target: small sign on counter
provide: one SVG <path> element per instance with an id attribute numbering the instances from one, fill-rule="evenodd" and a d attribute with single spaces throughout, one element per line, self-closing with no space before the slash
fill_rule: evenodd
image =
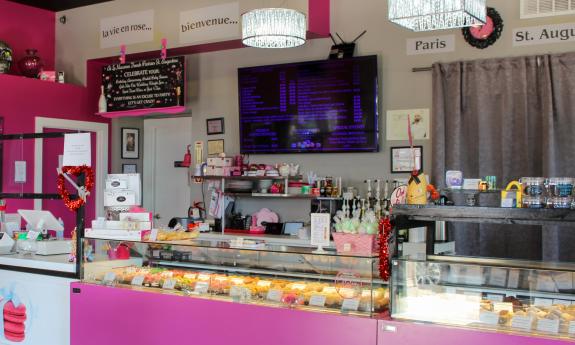
<path id="1" fill-rule="evenodd" d="M 482 311 L 479 315 L 479 321 L 484 324 L 488 325 L 492 325 L 494 326 L 498 325 L 499 321 L 499 313 L 486 311 Z"/>
<path id="2" fill-rule="evenodd" d="M 283 293 L 282 292 L 281 290 L 277 290 L 273 289 L 268 291 L 266 298 L 269 301 L 277 302 L 281 302 Z"/>
<path id="3" fill-rule="evenodd" d="M 239 302 L 249 301 L 251 298 L 251 291 L 247 288 L 240 286 L 232 286 L 229 293 L 230 297 L 232 297 L 234 301 Z"/>
<path id="4" fill-rule="evenodd" d="M 522 330 L 529 331 L 533 329 L 534 322 L 534 318 L 530 316 L 515 316 L 512 318 L 511 327 L 513 328 Z"/>
<path id="5" fill-rule="evenodd" d="M 344 300 L 342 304 L 342 311 L 357 311 L 359 308 L 360 300 L 356 298 L 349 298 Z"/>
<path id="6" fill-rule="evenodd" d="M 134 277 L 131 282 L 131 285 L 136 286 L 142 286 L 145 279 L 145 276 L 143 275 L 138 275 Z"/>
<path id="7" fill-rule="evenodd" d="M 167 290 L 171 290 L 175 289 L 176 284 L 176 280 L 174 279 L 165 279 L 163 283 L 162 288 Z"/>
<path id="8" fill-rule="evenodd" d="M 209 282 L 208 282 L 198 281 L 200 282 L 196 282 L 194 290 L 194 292 L 200 294 L 204 294 L 208 293 L 209 289 Z"/>
<path id="9" fill-rule="evenodd" d="M 309 306 L 324 307 L 326 302 L 326 296 L 322 295 L 312 295 L 310 298 L 309 302 Z"/>
<path id="10" fill-rule="evenodd" d="M 311 213 L 311 246 L 317 246 L 319 251 L 321 251 L 323 247 L 329 246 L 330 242 L 330 234 L 331 218 L 329 213 Z"/>
<path id="11" fill-rule="evenodd" d="M 509 302 L 497 302 L 493 304 L 494 312 L 506 311 L 510 313 L 513 313 L 513 304 Z"/>
<path id="12" fill-rule="evenodd" d="M 560 320 L 558 319 L 554 320 L 548 319 L 539 319 L 537 322 L 537 331 L 545 332 L 550 333 L 556 334 L 559 333 Z"/>

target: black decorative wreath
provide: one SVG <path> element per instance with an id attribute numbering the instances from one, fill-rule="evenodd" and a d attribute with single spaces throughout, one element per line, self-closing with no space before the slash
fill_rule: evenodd
<path id="1" fill-rule="evenodd" d="M 493 32 L 489 36 L 484 39 L 480 39 L 476 38 L 472 35 L 470 31 L 470 27 L 466 27 L 462 29 L 462 31 L 464 38 L 470 45 L 479 49 L 484 49 L 494 44 L 500 37 L 504 27 L 503 20 L 500 14 L 492 7 L 488 7 L 487 10 L 486 16 L 491 18 L 493 22 L 494 28 Z"/>

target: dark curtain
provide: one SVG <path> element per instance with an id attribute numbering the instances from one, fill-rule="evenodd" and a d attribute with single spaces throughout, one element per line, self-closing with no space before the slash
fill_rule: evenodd
<path id="1" fill-rule="evenodd" d="M 445 186 L 445 170 L 462 170 L 465 177 L 480 178 L 489 175 L 497 175 L 499 187 L 523 176 L 541 176 L 548 177 L 575 176 L 575 53 L 522 57 L 433 64 L 433 165 L 432 175 L 437 185 Z M 555 260 L 575 260 L 575 251 L 571 250 L 575 232 L 555 227 L 503 226 L 495 225 L 459 224 L 452 227 L 452 235 L 456 242 L 456 251 L 460 255 Z M 500 198 L 497 194 L 481 200 L 482 205 L 497 206 Z"/>

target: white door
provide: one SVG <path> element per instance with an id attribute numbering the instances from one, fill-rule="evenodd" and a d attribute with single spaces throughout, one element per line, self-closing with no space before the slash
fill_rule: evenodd
<path id="1" fill-rule="evenodd" d="M 192 117 L 183 117 L 179 118 L 149 119 L 144 121 L 144 159 L 143 188 L 144 206 L 154 214 L 156 225 L 167 225 L 170 219 L 174 217 L 186 217 L 190 204 L 191 194 L 188 185 L 188 168 L 174 168 L 174 161 L 182 161 L 188 145 L 192 144 Z"/>

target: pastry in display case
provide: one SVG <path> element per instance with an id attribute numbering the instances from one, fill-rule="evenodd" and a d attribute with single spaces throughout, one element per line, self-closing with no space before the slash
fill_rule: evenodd
<path id="1" fill-rule="evenodd" d="M 276 307 L 285 307 L 324 312 L 341 313 L 363 316 L 373 316 L 387 310 L 389 299 L 387 287 L 377 276 L 378 256 L 349 256 L 328 252 L 324 254 L 314 254 L 312 248 L 265 245 L 254 248 L 238 248 L 230 246 L 230 242 L 221 241 L 138 242 L 86 239 L 95 250 L 94 261 L 83 263 L 83 282 L 156 292 L 178 294 L 185 296 L 254 304 Z M 119 260 L 113 249 L 121 246 L 128 247 L 130 255 Z"/>
<path id="2" fill-rule="evenodd" d="M 392 261 L 391 316 L 396 319 L 511 332 L 526 333 L 530 335 L 562 338 L 575 336 L 575 300 L 574 277 L 575 265 L 511 260 L 429 256 L 427 260 L 400 258 Z"/>

